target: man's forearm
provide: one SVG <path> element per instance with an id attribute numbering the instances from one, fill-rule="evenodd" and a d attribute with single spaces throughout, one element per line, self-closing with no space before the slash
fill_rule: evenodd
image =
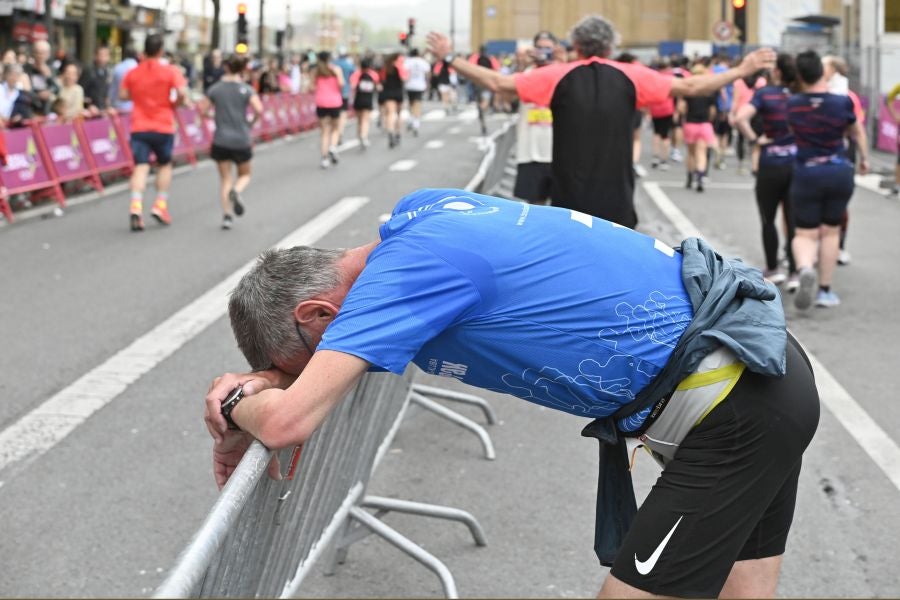
<path id="1" fill-rule="evenodd" d="M 697 96 L 707 96 L 735 81 L 750 74 L 745 72 L 743 68 L 739 66 L 717 74 L 696 75 L 688 78 L 676 79 L 673 83 L 672 95 Z"/>

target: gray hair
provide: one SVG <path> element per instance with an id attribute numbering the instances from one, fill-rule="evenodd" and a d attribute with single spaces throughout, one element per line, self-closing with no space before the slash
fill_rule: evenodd
<path id="1" fill-rule="evenodd" d="M 609 57 L 613 52 L 616 46 L 620 41 L 619 35 L 610 21 L 598 15 L 589 15 L 582 18 L 573 28 L 570 35 L 573 46 L 581 57 L 588 58 L 595 56 L 603 58 Z"/>
<path id="2" fill-rule="evenodd" d="M 21 65 L 15 63 L 3 65 L 2 78 L 4 80 L 14 74 L 16 75 L 20 75 L 25 72 Z"/>
<path id="3" fill-rule="evenodd" d="M 273 360 L 288 360 L 305 348 L 298 337 L 293 312 L 297 304 L 335 288 L 342 281 L 336 263 L 344 254 L 345 250 L 330 250 L 299 246 L 291 248 L 269 250 L 261 254 L 253 268 L 242 277 L 229 299 L 229 315 L 236 342 L 253 370 L 262 370 L 271 366 Z"/>

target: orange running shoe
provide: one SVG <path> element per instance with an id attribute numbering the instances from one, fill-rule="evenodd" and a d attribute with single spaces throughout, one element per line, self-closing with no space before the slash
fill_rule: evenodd
<path id="1" fill-rule="evenodd" d="M 152 216 L 161 224 L 166 225 L 170 225 L 172 221 L 167 208 L 167 201 L 158 198 L 151 209 Z"/>

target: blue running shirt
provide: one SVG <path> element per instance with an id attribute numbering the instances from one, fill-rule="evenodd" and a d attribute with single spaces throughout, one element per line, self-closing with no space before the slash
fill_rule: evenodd
<path id="1" fill-rule="evenodd" d="M 845 139 L 847 128 L 857 121 L 852 102 L 848 96 L 828 93 L 801 93 L 792 95 L 787 101 L 788 123 L 795 136 L 797 151 L 796 160 L 801 163 L 817 159 L 830 158 L 846 162 Z"/>
<path id="2" fill-rule="evenodd" d="M 787 105 L 790 92 L 783 87 L 769 85 L 756 90 L 750 102 L 762 117 L 763 133 L 773 142 L 761 147 L 760 163 L 769 166 L 790 166 L 795 162 L 796 148 L 793 132 L 788 125 L 787 110 Z"/>
<path id="3" fill-rule="evenodd" d="M 380 227 L 381 242 L 376 246 L 318 347 L 353 354 L 382 369 L 401 374 L 410 360 L 427 373 L 451 377 L 480 388 L 509 394 L 544 406 L 586 417 L 607 417 L 632 400 L 661 371 L 694 314 L 681 280 L 681 255 L 659 241 L 615 224 L 567 209 L 519 203 L 453 189 L 421 189 L 397 203 L 391 219 Z M 620 429 L 635 430 L 646 414 L 620 420 Z"/>

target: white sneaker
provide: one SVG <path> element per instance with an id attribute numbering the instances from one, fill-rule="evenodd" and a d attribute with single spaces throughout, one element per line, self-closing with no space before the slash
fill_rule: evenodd
<path id="1" fill-rule="evenodd" d="M 763 278 L 775 285 L 780 285 L 787 280 L 787 275 L 782 271 L 778 269 L 771 270 L 767 270 L 763 272 Z"/>
<path id="2" fill-rule="evenodd" d="M 321 161 L 320 165 L 322 169 L 327 169 L 331 166 L 331 162 L 330 158 L 326 157 L 323 157 Z"/>
<path id="3" fill-rule="evenodd" d="M 851 264 L 851 256 L 849 252 L 841 248 L 837 262 L 838 264 L 844 266 Z"/>
<path id="4" fill-rule="evenodd" d="M 682 162 L 683 158 L 682 154 L 680 150 L 676 148 L 675 148 L 671 150 L 670 155 L 671 160 L 672 160 L 676 162 Z"/>
<path id="5" fill-rule="evenodd" d="M 637 163 L 636 162 L 633 166 L 635 174 L 639 177 L 645 177 L 647 174 L 647 170 L 641 165 Z"/>
<path id="6" fill-rule="evenodd" d="M 795 307 L 800 310 L 806 310 L 814 303 L 818 289 L 818 274 L 813 268 L 803 268 L 799 274 L 799 288 L 796 293 L 794 300 Z"/>

